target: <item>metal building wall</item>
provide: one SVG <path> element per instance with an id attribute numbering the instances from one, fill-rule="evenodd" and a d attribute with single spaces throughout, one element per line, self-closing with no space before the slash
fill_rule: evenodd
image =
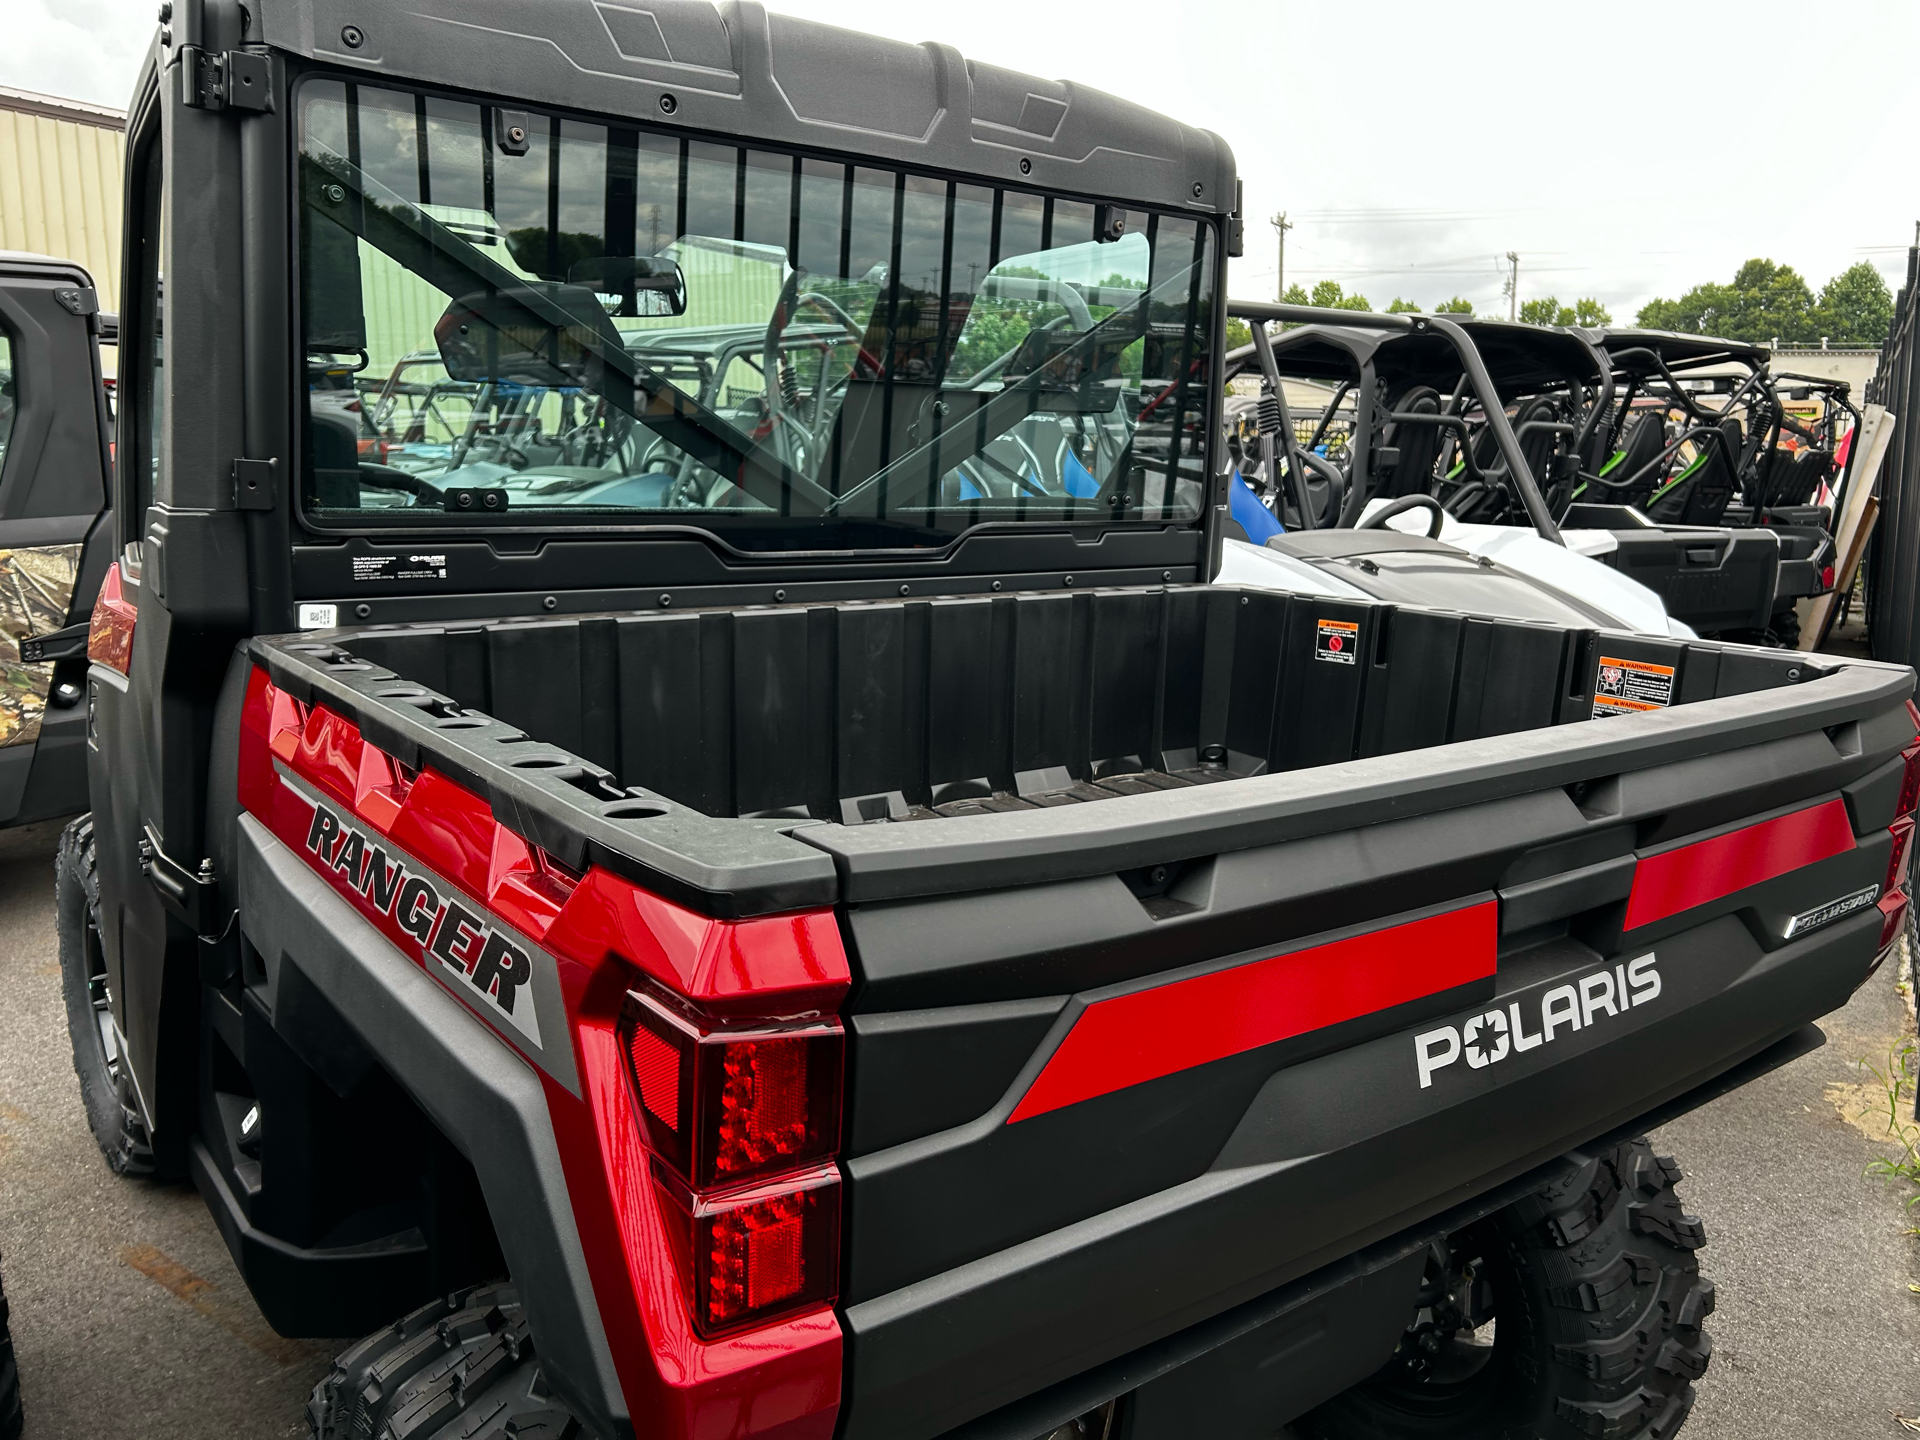
<path id="1" fill-rule="evenodd" d="M 122 218 L 123 118 L 106 109 L 0 88 L 0 249 L 24 250 L 80 261 L 94 277 L 103 309 L 117 311 Z"/>

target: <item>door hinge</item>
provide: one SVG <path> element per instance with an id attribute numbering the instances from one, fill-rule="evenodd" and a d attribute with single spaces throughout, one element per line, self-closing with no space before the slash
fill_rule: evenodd
<path id="1" fill-rule="evenodd" d="M 53 293 L 56 302 L 71 313 L 82 318 L 98 313 L 98 301 L 97 292 L 92 286 L 82 287 L 63 287 L 55 289 Z"/>
<path id="2" fill-rule="evenodd" d="M 196 870 L 190 870 L 167 855 L 161 846 L 152 826 L 144 825 L 139 847 L 140 867 L 158 894 L 164 907 L 202 939 L 217 939 L 224 929 L 220 915 L 220 890 L 211 859 L 203 859 Z"/>
<path id="3" fill-rule="evenodd" d="M 269 511 L 274 508 L 278 477 L 278 462 L 276 457 L 264 460 L 237 459 L 232 462 L 232 474 L 235 507 L 239 509 Z"/>
<path id="4" fill-rule="evenodd" d="M 209 110 L 231 109 L 242 112 L 267 113 L 274 109 L 271 81 L 271 61 L 266 54 L 243 50 L 210 52 L 196 46 L 182 45 L 177 50 L 182 102 L 190 108 Z"/>
<path id="5" fill-rule="evenodd" d="M 55 631 L 24 637 L 18 642 L 21 661 L 26 664 L 46 663 L 58 660 L 84 658 L 87 654 L 90 620 L 76 623 Z"/>

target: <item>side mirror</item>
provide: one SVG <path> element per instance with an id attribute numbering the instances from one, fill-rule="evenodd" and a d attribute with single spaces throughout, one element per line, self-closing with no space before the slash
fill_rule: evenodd
<path id="1" fill-rule="evenodd" d="M 686 282 L 676 261 L 657 257 L 632 257 L 598 257 L 576 263 L 568 270 L 568 284 L 593 290 L 608 314 L 647 317 L 665 317 L 683 315 L 687 306 Z"/>

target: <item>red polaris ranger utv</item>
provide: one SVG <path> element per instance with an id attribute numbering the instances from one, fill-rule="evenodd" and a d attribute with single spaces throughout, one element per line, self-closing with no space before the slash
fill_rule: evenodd
<path id="1" fill-rule="evenodd" d="M 58 877 L 77 1061 L 98 1138 L 116 1169 L 193 1178 L 268 1320 L 288 1335 L 360 1335 L 312 1396 L 314 1436 L 713 1440 L 1155 1440 L 1240 1436 L 1669 1436 L 1708 1357 L 1701 1233 L 1640 1131 L 1806 1049 L 1900 931 L 1920 757 L 1905 668 L 1209 585 L 1228 509 L 1218 368 L 1237 185 L 1223 142 L 1098 92 L 729 4 L 682 0 L 174 0 L 131 111 L 115 554 L 92 619 L 86 717 L 93 813 L 68 833 Z"/>

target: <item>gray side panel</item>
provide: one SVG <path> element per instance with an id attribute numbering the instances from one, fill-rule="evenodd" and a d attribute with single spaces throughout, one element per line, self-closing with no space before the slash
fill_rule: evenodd
<path id="1" fill-rule="evenodd" d="M 754 0 L 731 0 L 717 9 L 703 0 L 635 0 L 618 5 L 590 0 L 417 0 L 406 6 L 369 6 L 362 0 L 256 0 L 266 42 L 293 53 L 378 76 L 510 95 L 528 102 L 638 118 L 740 139 L 804 145 L 992 178 L 1000 182 L 1215 213 L 1235 206 L 1234 157 L 1222 139 L 1086 86 L 1025 76 L 967 60 L 949 46 L 891 41 L 812 21 L 769 14 Z M 365 37 L 355 48 L 340 38 L 350 25 Z"/>
<path id="2" fill-rule="evenodd" d="M 631 1436 L 630 1422 L 591 1284 L 541 1086 L 535 1072 L 394 947 L 253 817 L 240 817 L 236 844 L 243 931 L 265 958 L 275 984 L 282 966 L 294 966 L 318 989 L 477 1171 L 503 1252 L 530 1316 L 548 1380 L 598 1434 Z"/>

